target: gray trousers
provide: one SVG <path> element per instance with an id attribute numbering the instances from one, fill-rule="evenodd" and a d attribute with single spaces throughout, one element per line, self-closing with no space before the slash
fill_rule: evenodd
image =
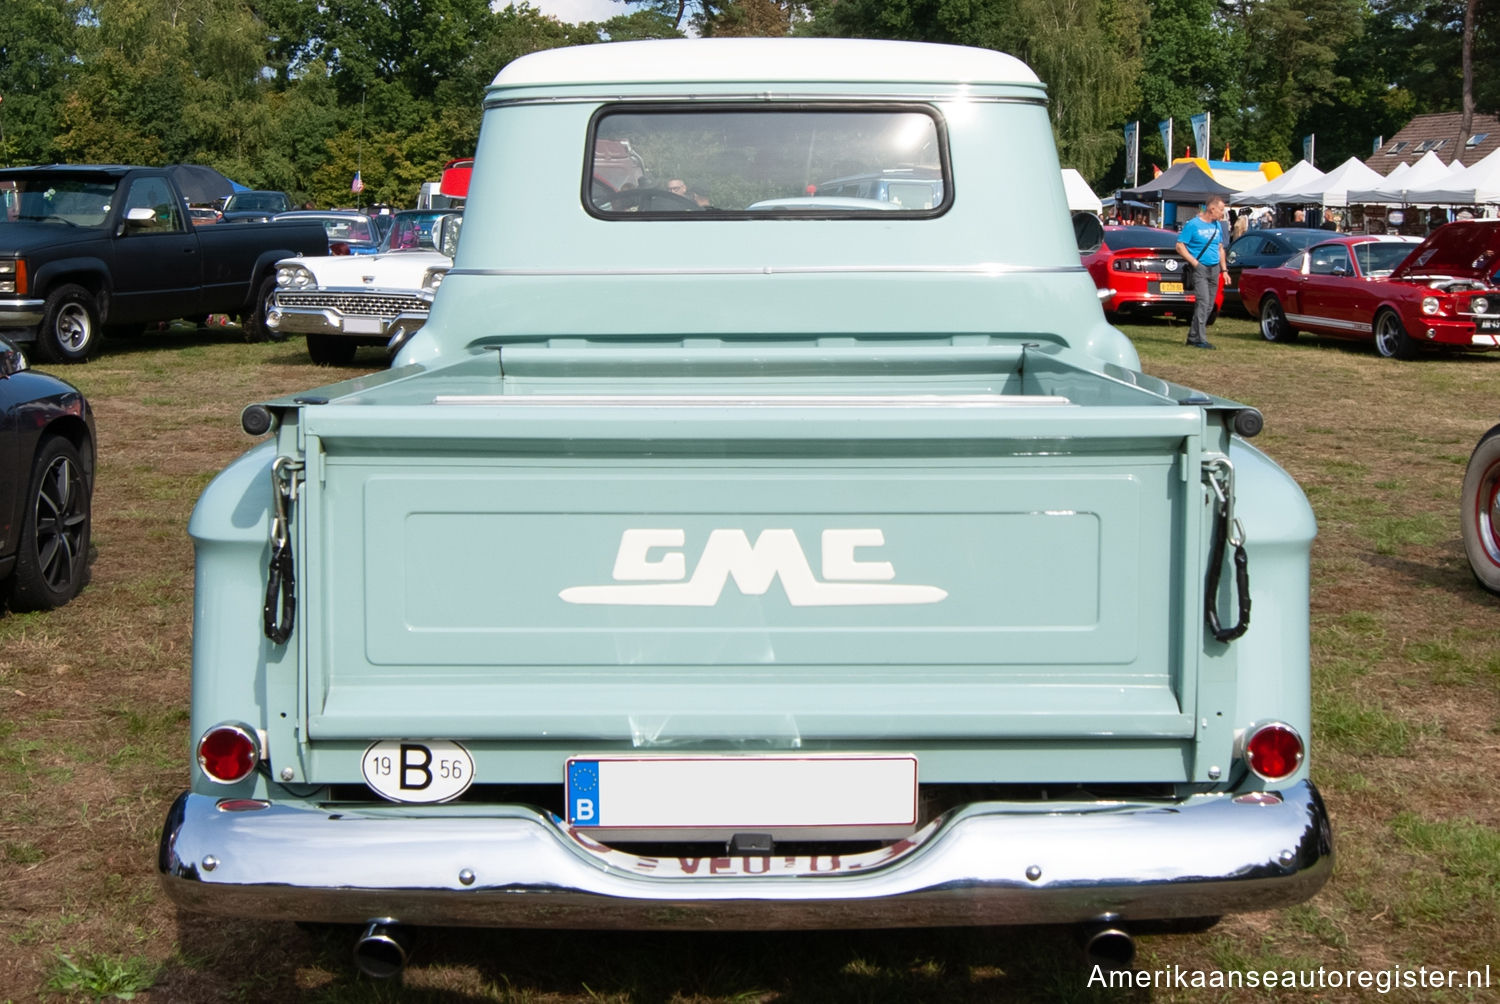
<path id="1" fill-rule="evenodd" d="M 1201 265 L 1191 268 L 1191 282 L 1195 300 L 1195 304 L 1188 334 L 1188 342 L 1205 342 L 1209 318 L 1213 309 L 1221 267 L 1220 262 L 1212 265 Z"/>

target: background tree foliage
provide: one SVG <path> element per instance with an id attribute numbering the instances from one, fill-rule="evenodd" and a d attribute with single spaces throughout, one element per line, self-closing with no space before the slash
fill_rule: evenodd
<path id="1" fill-rule="evenodd" d="M 621 0 L 619 15 L 600 23 L 565 25 L 524 3 L 495 9 L 479 0 L 2 0 L 0 15 L 0 163 L 90 162 L 207 163 L 248 185 L 285 190 L 321 205 L 351 204 L 350 183 L 357 168 L 367 186 L 361 200 L 407 205 L 448 160 L 475 147 L 483 87 L 504 64 L 529 51 L 601 41 L 680 36 L 813 35 L 912 39 L 989 47 L 1013 53 L 1030 64 L 1049 87 L 1051 119 L 1062 159 L 1105 191 L 1123 183 L 1123 124 L 1141 121 L 1142 165 L 1167 162 L 1155 124 L 1170 116 L 1176 124 L 1176 155 L 1192 141 L 1187 119 L 1200 111 L 1212 113 L 1211 156 L 1290 163 L 1301 157 L 1301 138 L 1313 132 L 1321 166 L 1370 153 L 1375 139 L 1393 133 L 1415 113 L 1461 110 L 1464 0 Z M 1500 46 L 1500 0 L 1475 0 L 1474 105 L 1481 114 L 1500 111 Z"/>

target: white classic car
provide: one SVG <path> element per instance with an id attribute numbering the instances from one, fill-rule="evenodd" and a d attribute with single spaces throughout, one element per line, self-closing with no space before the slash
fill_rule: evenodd
<path id="1" fill-rule="evenodd" d="M 281 334 L 305 333 L 310 359 L 321 365 L 342 365 L 351 362 L 358 345 L 400 345 L 426 322 L 435 292 L 451 265 L 462 224 L 462 212 L 423 210 L 399 212 L 376 254 L 286 258 L 277 264 L 275 303 L 267 314 L 267 326 Z"/>

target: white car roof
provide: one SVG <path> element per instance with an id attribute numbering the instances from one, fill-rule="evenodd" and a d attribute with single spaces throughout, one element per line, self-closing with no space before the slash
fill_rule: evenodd
<path id="1" fill-rule="evenodd" d="M 788 38 L 716 38 L 636 41 L 567 47 L 536 52 L 509 63 L 494 79 L 495 86 L 525 86 L 604 83 L 723 82 L 821 83 L 826 82 L 1038 84 L 1038 77 L 1021 60 L 993 50 L 937 44 L 879 40 Z"/>

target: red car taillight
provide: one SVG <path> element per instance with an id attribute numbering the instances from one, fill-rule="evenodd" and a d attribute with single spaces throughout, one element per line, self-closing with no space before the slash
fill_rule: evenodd
<path id="1" fill-rule="evenodd" d="M 205 775 L 215 782 L 229 784 L 240 782 L 249 776 L 260 762 L 261 752 L 256 735 L 246 726 L 230 722 L 211 727 L 200 739 L 197 748 L 198 762 Z"/>
<path id="2" fill-rule="evenodd" d="M 1266 781 L 1279 781 L 1291 776 L 1300 768 L 1305 755 L 1304 743 L 1297 731 L 1287 724 L 1279 722 L 1266 722 L 1252 727 L 1245 735 L 1243 741 L 1244 758 L 1250 770 Z"/>

